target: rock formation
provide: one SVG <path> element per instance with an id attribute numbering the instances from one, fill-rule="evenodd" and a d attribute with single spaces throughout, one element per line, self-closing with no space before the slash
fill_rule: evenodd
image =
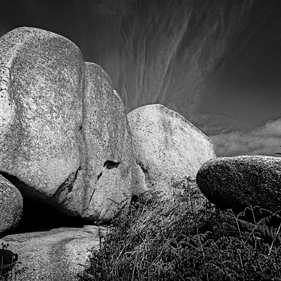
<path id="1" fill-rule="evenodd" d="M 179 114 L 159 104 L 148 105 L 135 109 L 128 114 L 128 119 L 132 134 L 134 152 L 136 164 L 133 171 L 134 177 L 133 193 L 137 194 L 151 190 L 161 191 L 168 196 L 178 192 L 177 188 L 179 183 L 187 177 L 195 179 L 197 172 L 202 164 L 215 156 L 212 144 L 206 135 Z"/>
<path id="2" fill-rule="evenodd" d="M 20 189 L 24 196 L 32 196 L 45 199 L 55 196 L 58 189 L 71 175 L 75 175 L 80 165 L 79 141 L 82 137 L 79 128 L 82 124 L 82 105 L 81 101 L 84 79 L 84 63 L 82 55 L 78 47 L 62 36 L 43 30 L 32 28 L 19 28 L 13 30 L 5 35 L 0 40 L 0 87 L 1 91 L 0 102 L 1 107 L 0 114 L 0 171 L 16 178 L 26 186 Z"/>
<path id="3" fill-rule="evenodd" d="M 12 30 L 0 39 L 0 239 L 0 243 L 9 243 L 9 250 L 2 249 L 2 258 L 17 257 L 21 263 L 19 268 L 12 267 L 5 274 L 16 274 L 21 271 L 16 280 L 77 280 L 76 274 L 84 269 L 89 249 L 98 247 L 100 242 L 99 230 L 105 233 L 105 229 L 92 226 L 73 228 L 57 226 L 51 219 L 59 217 L 57 211 L 61 212 L 61 219 L 70 218 L 72 223 L 99 222 L 109 222 L 120 210 L 128 205 L 132 196 L 151 191 L 160 191 L 169 196 L 182 191 L 189 186 L 196 187 L 194 180 L 197 172 L 204 163 L 215 156 L 211 142 L 202 132 L 177 113 L 161 105 L 149 105 L 138 108 L 126 115 L 124 105 L 117 91 L 113 90 L 110 78 L 98 64 L 85 62 L 80 50 L 74 43 L 59 35 L 35 28 L 22 27 Z M 24 228 L 20 224 L 17 233 L 4 236 L 16 227 L 22 215 L 22 208 L 24 212 L 22 223 L 27 227 L 31 227 L 30 232 L 22 233 Z M 38 215 L 41 229 L 36 228 L 37 219 L 32 221 L 34 214 Z M 51 220 L 44 220 L 50 216 Z"/>
<path id="4" fill-rule="evenodd" d="M 269 210 L 273 212 L 281 212 L 281 159 L 277 157 L 263 156 L 240 156 L 238 157 L 218 157 L 207 162 L 199 169 L 197 176 L 197 184 L 201 191 L 209 200 L 222 209 L 232 209 L 236 212 L 243 211 L 248 206 L 258 206 Z"/>
<path id="5" fill-rule="evenodd" d="M 124 105 L 117 92 L 113 93 L 110 79 L 100 66 L 92 63 L 86 63 L 86 87 L 84 92 L 83 105 L 83 124 L 82 131 L 85 141 L 83 167 L 81 171 L 85 175 L 78 177 L 74 184 L 74 190 L 80 191 L 85 189 L 87 193 L 86 198 L 89 198 L 89 202 L 83 212 L 83 217 L 92 220 L 104 220 L 112 218 L 124 204 L 130 200 L 132 194 L 131 189 L 131 167 L 133 162 L 132 141 Z M 81 198 L 77 203 L 78 207 L 83 198 L 80 194 L 77 197 L 74 193 L 74 197 Z"/>
<path id="6" fill-rule="evenodd" d="M 90 249 L 98 249 L 100 246 L 100 238 L 105 235 L 106 229 L 102 227 L 92 226 L 84 226 L 84 228 L 63 228 L 53 229 L 49 231 L 23 233 L 17 234 L 12 234 L 0 239 L 0 243 L 9 244 L 9 252 L 16 253 L 20 262 L 21 263 L 16 266 L 8 273 L 10 277 L 15 275 L 17 281 L 27 281 L 44 280 L 53 281 L 51 280 L 71 281 L 80 280 L 76 275 L 84 270 L 83 265 L 87 265 L 89 252 Z"/>
<path id="7" fill-rule="evenodd" d="M 54 207 L 68 215 L 93 221 L 98 220 L 104 221 L 112 218 L 120 206 L 130 200 L 131 193 L 130 188 L 132 153 L 130 134 L 123 103 L 113 91 L 110 80 L 101 68 L 96 65 L 84 62 L 81 52 L 77 46 L 67 39 L 54 33 L 34 28 L 24 28 L 15 29 L 3 36 L 0 41 L 0 172 L 20 190 L 25 198 L 41 201 Z"/>
<path id="8" fill-rule="evenodd" d="M 17 188 L 10 183 L 7 179 L 0 175 L 0 238 L 4 236 L 9 232 L 10 232 L 16 228 L 22 216 L 23 208 L 23 199 L 21 194 Z"/>

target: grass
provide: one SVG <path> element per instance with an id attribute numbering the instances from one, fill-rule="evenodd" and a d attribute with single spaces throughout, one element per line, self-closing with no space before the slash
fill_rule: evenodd
<path id="1" fill-rule="evenodd" d="M 156 194 L 151 200 L 147 201 L 141 199 L 130 207 L 129 214 L 115 219 L 114 223 L 108 228 L 108 234 L 104 237 L 100 236 L 100 249 L 91 251 L 89 267 L 79 274 L 81 280 L 85 281 L 94 280 L 139 280 L 234 280 L 281 280 L 280 218 L 275 214 L 263 209 L 255 208 L 247 208 L 239 214 L 234 214 L 231 210 L 221 211 L 206 200 L 202 200 L 202 196 L 193 182 L 193 186 L 185 185 L 183 194 L 178 195 L 172 200 Z"/>
<path id="2" fill-rule="evenodd" d="M 99 251 L 92 249 L 89 259 L 90 263 L 78 276 L 80 281 L 106 280 L 123 281 L 164 280 L 199 280 L 281 280 L 281 237 L 280 233 L 281 225 L 280 216 L 266 210 L 258 208 L 247 208 L 237 215 L 230 210 L 223 211 L 218 209 L 204 198 L 194 182 L 185 181 L 173 186 L 174 190 L 182 190 L 171 199 L 166 198 L 160 193 L 156 193 L 148 200 L 141 197 L 115 219 L 108 228 L 107 236 L 99 235 L 100 243 Z M 3 256 L 0 255 L 0 280 L 17 280 L 17 269 L 12 267 L 17 264 L 14 262 L 9 265 L 3 263 Z M 8 275 L 6 269 L 8 265 L 13 274 Z M 2 244 L 2 251 L 7 251 L 7 245 Z"/>
<path id="3" fill-rule="evenodd" d="M 0 281 L 16 280 L 16 276 L 21 273 L 21 270 L 18 270 L 17 266 L 21 263 L 17 261 L 18 257 L 17 254 L 15 254 L 7 249 L 9 246 L 9 244 L 1 243 L 2 249 L 0 249 Z"/>

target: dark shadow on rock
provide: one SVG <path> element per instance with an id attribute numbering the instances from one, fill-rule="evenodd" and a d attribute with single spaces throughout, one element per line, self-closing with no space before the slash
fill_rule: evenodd
<path id="1" fill-rule="evenodd" d="M 83 227 L 85 221 L 81 219 L 76 217 L 72 217 L 65 215 L 53 206 L 48 205 L 44 203 L 44 199 L 40 193 L 29 186 L 14 176 L 4 172 L 0 172 L 1 175 L 3 176 L 19 189 L 23 196 L 23 216 L 17 228 L 12 233 L 18 233 L 38 231 L 49 230 L 53 228 L 64 227 Z M 33 194 L 33 198 L 29 198 L 29 194 Z"/>
<path id="2" fill-rule="evenodd" d="M 38 231 L 42 231 L 49 230 L 54 228 L 63 227 L 77 227 L 75 228 L 83 227 L 85 221 L 79 218 L 74 217 L 70 217 L 64 214 L 60 213 L 57 209 L 52 206 L 49 206 L 37 200 L 36 201 L 32 200 L 24 199 L 24 205 L 23 216 L 17 228 L 12 233 L 18 233 Z"/>

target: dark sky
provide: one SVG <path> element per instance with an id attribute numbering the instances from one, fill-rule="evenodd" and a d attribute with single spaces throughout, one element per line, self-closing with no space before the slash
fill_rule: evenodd
<path id="1" fill-rule="evenodd" d="M 281 136 L 281 0 L 247 0 L 243 1 L 203 0 L 37 0 L 0 0 L 0 36 L 18 26 L 32 26 L 55 32 L 68 38 L 80 47 L 85 60 L 97 63 L 102 66 L 112 79 L 113 85 L 122 97 L 128 111 L 145 104 L 161 103 L 181 114 L 211 138 L 215 145 L 217 156 L 228 156 L 244 154 L 259 154 L 272 155 L 276 152 L 280 152 Z"/>

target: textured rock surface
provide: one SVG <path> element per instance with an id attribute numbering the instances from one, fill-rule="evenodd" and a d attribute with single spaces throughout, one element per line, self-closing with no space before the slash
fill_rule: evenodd
<path id="1" fill-rule="evenodd" d="M 117 92 L 113 92 L 110 79 L 100 66 L 92 63 L 86 63 L 86 85 L 83 102 L 83 132 L 85 143 L 85 150 L 83 169 L 78 174 L 73 190 L 73 203 L 76 197 L 80 199 L 76 204 L 79 207 L 84 195 L 88 199 L 84 202 L 83 217 L 92 220 L 103 220 L 105 221 L 115 215 L 120 207 L 130 200 L 132 194 L 130 185 L 131 183 L 131 168 L 133 160 L 132 147 L 132 141 L 124 105 Z M 81 193 L 81 190 L 86 190 L 85 194 Z"/>
<path id="2" fill-rule="evenodd" d="M 145 174 L 140 165 L 138 165 L 135 159 L 134 159 L 132 167 L 132 177 L 131 186 L 132 194 L 135 195 L 139 195 L 141 194 L 146 197 L 149 198 L 149 194 L 150 195 L 146 180 L 147 180 L 146 174 Z"/>
<path id="3" fill-rule="evenodd" d="M 92 226 L 85 226 L 82 228 L 63 228 L 53 229 L 49 231 L 41 232 L 33 232 L 9 235 L 1 239 L 0 238 L 0 243 L 10 244 L 9 245 L 8 249 L 13 253 L 18 255 L 18 261 L 21 262 L 17 268 L 15 266 L 9 274 L 15 276 L 16 270 L 22 269 L 22 272 L 16 276 L 16 280 L 21 281 L 33 281 L 37 280 L 54 281 L 60 280 L 65 281 L 80 280 L 75 276 L 83 270 L 83 266 L 88 264 L 89 251 L 91 248 L 98 249 L 100 241 L 99 238 L 99 234 L 104 236 L 106 229 L 102 227 Z"/>
<path id="4" fill-rule="evenodd" d="M 143 175 L 135 176 L 135 184 L 141 183 L 140 186 L 135 186 L 133 189 L 135 193 L 141 193 L 147 190 L 156 190 L 163 191 L 168 195 L 172 195 L 175 191 L 177 194 L 177 189 L 171 187 L 180 182 L 186 177 L 190 177 L 194 180 L 197 172 L 202 164 L 215 156 L 212 144 L 207 136 L 206 136 L 198 129 L 179 114 L 159 104 L 154 105 L 149 105 L 138 108 L 132 111 L 128 115 L 128 119 L 132 134 L 135 159 L 139 168 L 134 169 L 136 175 L 140 171 Z M 145 185 L 142 183 L 144 177 Z"/>
<path id="5" fill-rule="evenodd" d="M 232 209 L 236 211 L 240 211 L 244 210 L 246 206 L 259 206 L 274 211 L 281 212 L 281 158 L 265 156 L 240 156 L 238 157 L 225 157 L 212 159 L 203 165 L 198 172 L 197 177 L 197 182 L 198 186 L 204 195 L 212 202 L 222 209 Z"/>
<path id="6" fill-rule="evenodd" d="M 83 83 L 84 63 L 80 50 L 74 43 L 59 35 L 39 29 L 22 27 L 5 34 L 0 40 L 0 170 L 14 177 L 26 185 L 22 191 L 23 195 L 27 194 L 41 198 L 49 198 L 55 196 L 58 189 L 70 176 L 75 174 L 80 165 L 79 142 L 81 135 L 79 131 L 82 121 L 82 106 L 81 99 Z"/>
<path id="7" fill-rule="evenodd" d="M 18 189 L 2 176 L 0 174 L 0 237 L 4 236 L 9 232 L 16 228 L 22 216 L 23 208 L 23 199 L 21 194 Z"/>
<path id="8" fill-rule="evenodd" d="M 34 28 L 18 28 L 4 35 L 0 40 L 0 171 L 16 186 L 20 189 L 24 197 L 51 205 L 66 214 L 75 217 L 80 217 L 90 220 L 107 220 L 113 217 L 119 207 L 129 201 L 131 194 L 130 184 L 131 180 L 132 146 L 131 136 L 124 105 L 117 92 L 113 91 L 109 77 L 99 66 L 91 63 L 85 63 L 78 47 L 66 38 L 50 32 Z"/>

